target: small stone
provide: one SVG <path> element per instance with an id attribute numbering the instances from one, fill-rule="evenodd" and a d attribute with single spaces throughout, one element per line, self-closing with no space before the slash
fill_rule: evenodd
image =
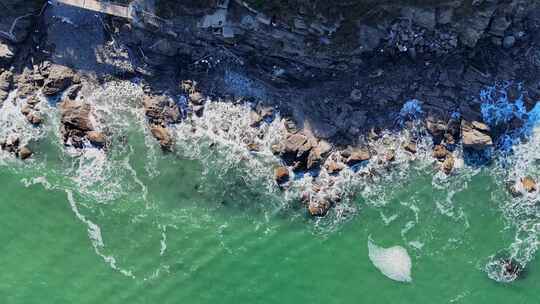
<path id="1" fill-rule="evenodd" d="M 525 191 L 531 193 L 537 190 L 537 184 L 535 180 L 532 177 L 528 176 L 523 178 L 522 177 L 521 181 L 523 188 Z"/>
<path id="2" fill-rule="evenodd" d="M 452 155 L 448 155 L 442 165 L 442 170 L 445 174 L 449 175 L 452 171 L 454 167 L 454 162 L 455 164 L 454 158 Z"/>
<path id="3" fill-rule="evenodd" d="M 31 150 L 28 147 L 24 146 L 22 147 L 21 147 L 18 153 L 20 159 L 24 160 L 29 158 L 33 154 Z"/>
<path id="4" fill-rule="evenodd" d="M 283 166 L 279 166 L 281 167 L 276 168 L 274 172 L 274 178 L 276 182 L 280 185 L 284 184 L 285 183 L 289 180 L 290 177 L 288 168 Z"/>

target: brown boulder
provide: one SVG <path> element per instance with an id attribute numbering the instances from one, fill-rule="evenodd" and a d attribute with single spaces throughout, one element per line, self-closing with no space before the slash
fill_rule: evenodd
<path id="1" fill-rule="evenodd" d="M 274 172 L 274 178 L 276 182 L 280 185 L 286 183 L 289 179 L 290 177 L 288 168 L 283 166 L 279 166 L 281 167 L 277 167 Z"/>
<path id="2" fill-rule="evenodd" d="M 297 157 L 301 157 L 305 153 L 309 151 L 312 147 L 311 143 L 306 136 L 300 133 L 296 133 L 298 134 L 293 134 L 288 136 L 285 141 L 283 147 L 283 152 L 293 154 Z"/>
<path id="3" fill-rule="evenodd" d="M 91 131 L 93 128 L 90 118 L 91 107 L 90 105 L 80 101 L 66 100 L 61 102 L 59 107 L 61 116 L 61 121 L 67 128 L 71 129 L 75 129 L 83 131 Z"/>
<path id="4" fill-rule="evenodd" d="M 446 158 L 449 153 L 449 151 L 442 145 L 436 145 L 433 150 L 432 156 L 435 158 L 439 160 L 442 160 Z"/>
<path id="5" fill-rule="evenodd" d="M 524 190 L 527 192 L 531 193 L 537 190 L 537 184 L 535 180 L 532 177 L 528 176 L 520 179 Z"/>
<path id="6" fill-rule="evenodd" d="M 370 159 L 371 157 L 369 150 L 368 150 L 364 148 L 357 148 L 352 150 L 351 150 L 346 162 L 348 164 L 347 165 L 351 166 Z"/>
<path id="7" fill-rule="evenodd" d="M 106 141 L 106 137 L 105 136 L 102 132 L 96 131 L 91 131 L 87 133 L 87 137 L 88 139 L 92 144 L 100 146 L 105 145 Z"/>
<path id="8" fill-rule="evenodd" d="M 167 129 L 163 127 L 158 125 L 155 125 L 151 127 L 151 133 L 159 142 L 162 148 L 168 150 L 171 148 L 172 144 L 172 139 Z"/>
<path id="9" fill-rule="evenodd" d="M 31 150 L 27 147 L 26 146 L 22 146 L 19 151 L 18 154 L 19 158 L 23 160 L 28 159 L 33 154 Z"/>

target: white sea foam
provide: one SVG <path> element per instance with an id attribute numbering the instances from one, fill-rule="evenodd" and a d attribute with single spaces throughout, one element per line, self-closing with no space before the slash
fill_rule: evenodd
<path id="1" fill-rule="evenodd" d="M 411 272 L 412 264 L 411 259 L 406 249 L 400 246 L 395 246 L 387 248 L 380 247 L 373 243 L 370 238 L 368 241 L 368 247 L 369 257 L 374 266 L 385 276 L 393 280 L 401 282 L 412 282 Z"/>

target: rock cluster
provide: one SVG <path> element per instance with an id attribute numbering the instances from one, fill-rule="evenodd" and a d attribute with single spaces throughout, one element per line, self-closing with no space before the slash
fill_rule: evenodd
<path id="1" fill-rule="evenodd" d="M 32 156 L 32 152 L 27 146 L 23 145 L 21 145 L 21 141 L 18 135 L 14 133 L 12 133 L 5 139 L 0 140 L 0 148 L 5 151 L 12 153 L 18 156 L 19 158 L 24 160 Z"/>
<path id="2" fill-rule="evenodd" d="M 59 109 L 61 120 L 61 133 L 65 144 L 80 149 L 86 146 L 85 142 L 86 140 L 95 146 L 100 147 L 104 147 L 106 142 L 104 133 L 96 131 L 91 119 L 91 113 L 92 109 L 91 105 L 83 101 L 73 100 L 68 98 L 59 103 Z"/>

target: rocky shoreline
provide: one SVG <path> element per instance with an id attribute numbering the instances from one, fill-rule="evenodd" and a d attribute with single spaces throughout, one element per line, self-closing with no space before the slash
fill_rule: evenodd
<path id="1" fill-rule="evenodd" d="M 39 127 L 43 119 L 37 106 L 44 98 L 55 100 L 60 114 L 60 130 L 65 146 L 80 149 L 93 147 L 106 150 L 109 145 L 106 134 L 93 117 L 93 107 L 80 92 L 85 83 L 101 83 L 117 79 L 143 79 L 145 95 L 141 104 L 151 134 L 166 153 L 174 150 L 175 136 L 171 129 L 178 124 L 189 124 L 192 117 L 204 117 L 206 104 L 218 101 L 234 103 L 243 102 L 252 106 L 249 127 L 255 129 L 279 119 L 287 132 L 270 147 L 280 163 L 272 170 L 276 184 L 285 191 L 296 175 L 309 174 L 316 181 L 302 195 L 301 200 L 311 216 L 325 216 L 344 196 L 334 177 L 348 168 L 354 172 L 372 162 L 381 170 L 392 166 L 398 152 L 414 157 L 418 150 L 418 143 L 428 138 L 436 167 L 446 175 L 452 175 L 459 149 L 472 159 L 485 157 L 485 152 L 500 149 L 502 141 L 509 133 L 520 139 L 520 131 L 540 97 L 540 6 L 530 1 L 475 1 L 449 1 L 435 5 L 375 5 L 367 15 L 351 15 L 344 12 L 358 4 L 352 1 L 338 5 L 326 16 L 300 6 L 297 12 L 267 19 L 263 7 L 258 11 L 244 1 L 233 1 L 225 7 L 210 3 L 207 7 L 175 6 L 183 18 L 172 18 L 172 29 L 185 26 L 182 36 L 162 32 L 143 23 L 134 25 L 113 17 L 98 18 L 103 36 L 95 37 L 100 60 L 89 71 L 69 62 L 62 44 L 78 29 L 74 21 L 49 12 L 62 8 L 50 7 L 41 15 L 35 12 L 44 4 L 40 0 L 24 8 L 34 13 L 17 26 L 18 40 L 0 39 L 0 104 L 16 89 L 21 112 L 30 124 Z M 484 121 L 491 108 L 484 106 L 505 97 L 510 107 L 519 108 L 523 115 L 512 115 L 500 121 Z M 32 151 L 16 133 L 7 138 L 0 138 L 0 147 L 24 159 L 31 157 Z M 513 196 L 538 191 L 535 179 L 524 175 L 519 182 L 508 186 Z M 245 141 L 245 149 L 257 153 L 262 147 L 254 139 Z M 14 19 L 21 9 L 19 1 L 13 0 L 7 4 L 14 8 L 8 17 Z M 388 133 L 406 130 L 408 137 L 389 140 Z M 226 14 L 224 25 L 212 23 Z M 367 176 L 378 173 L 370 170 L 360 172 Z M 211 23 L 201 25 L 200 18 Z M 381 150 L 379 142 L 386 142 Z"/>

